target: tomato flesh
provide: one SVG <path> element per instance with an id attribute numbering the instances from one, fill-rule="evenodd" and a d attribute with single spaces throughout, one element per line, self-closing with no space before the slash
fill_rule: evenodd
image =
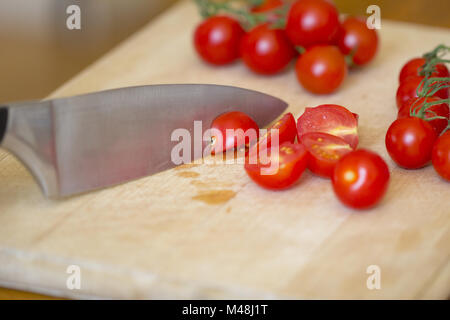
<path id="1" fill-rule="evenodd" d="M 396 119 L 388 129 L 385 140 L 387 150 L 392 159 L 400 166 L 407 169 L 415 169 L 423 167 L 431 160 L 431 154 L 434 142 L 437 138 L 436 132 L 428 122 L 416 117 Z"/>
<path id="2" fill-rule="evenodd" d="M 423 66 L 427 61 L 423 58 L 413 58 L 406 63 L 402 68 L 399 75 L 399 83 L 403 82 L 406 79 L 411 76 L 420 76 L 419 73 L 421 71 Z M 440 63 L 435 65 L 435 69 L 431 75 L 431 77 L 449 77 L 449 72 L 447 68 L 444 64 Z"/>
<path id="3" fill-rule="evenodd" d="M 298 137 L 300 138 L 305 134 L 311 132 L 321 132 L 340 137 L 349 144 L 352 148 L 356 148 L 359 142 L 357 126 L 358 122 L 357 117 L 344 107 L 337 105 L 328 104 L 326 105 L 321 105 L 314 108 L 306 108 L 304 113 L 299 118 L 297 123 Z"/>
<path id="4" fill-rule="evenodd" d="M 223 114 L 214 119 L 210 127 L 216 131 L 211 134 L 211 153 L 214 154 L 228 150 L 242 147 L 244 145 L 250 145 L 251 143 L 256 141 L 259 135 L 259 127 L 253 119 L 245 113 L 237 111 L 231 111 Z M 234 130 L 234 134 L 226 134 L 230 130 Z"/>
<path id="5" fill-rule="evenodd" d="M 316 94 L 328 94 L 337 90 L 341 85 L 347 74 L 347 67 L 344 56 L 336 46 L 330 46 L 318 45 L 307 49 L 298 59 L 296 65 L 296 73 L 299 83 L 307 90 Z"/>
<path id="6" fill-rule="evenodd" d="M 337 36 L 337 42 L 340 49 L 345 55 L 350 54 L 354 49 L 353 58 L 353 64 L 361 66 L 367 64 L 373 59 L 377 51 L 378 45 L 378 36 L 376 30 L 368 28 L 365 20 L 360 19 L 353 17 L 348 17 L 342 23 Z"/>
<path id="7" fill-rule="evenodd" d="M 196 50 L 203 60 L 214 65 L 223 65 L 228 64 L 238 59 L 240 54 L 239 50 L 240 46 L 240 42 L 245 33 L 238 21 L 226 16 L 216 16 L 204 20 L 196 29 L 194 35 L 194 45 Z"/>
<path id="8" fill-rule="evenodd" d="M 247 66 L 253 71 L 260 74 L 264 74 L 268 75 L 277 73 L 283 70 L 290 62 L 294 57 L 296 53 L 294 48 L 285 34 L 284 30 L 271 28 L 269 24 L 263 24 L 254 28 L 243 37 L 240 49 L 242 59 Z"/>
<path id="9" fill-rule="evenodd" d="M 295 2 L 292 6 L 288 14 L 286 27 L 286 31 L 292 43 L 298 46 L 308 47 L 314 44 L 326 44 L 330 42 L 338 31 L 339 25 L 338 12 L 335 6 L 330 1 L 322 0 L 301 0 Z"/>
<path id="10" fill-rule="evenodd" d="M 386 192 L 390 176 L 388 167 L 384 160 L 377 154 L 367 150 L 361 149 L 349 153 L 341 158 L 336 165 L 333 175 L 332 181 L 333 189 L 338 198 L 346 205 L 352 208 L 359 209 L 365 209 L 370 208 L 377 204 L 382 198 Z"/>
<path id="11" fill-rule="evenodd" d="M 353 150 L 349 144 L 339 137 L 324 133 L 314 132 L 308 133 L 301 136 L 300 141 L 305 147 L 309 153 L 308 169 L 312 172 L 322 177 L 328 178 L 332 177 L 335 166 L 341 157 Z"/>
<path id="12" fill-rule="evenodd" d="M 254 164 L 248 159 L 247 159 L 244 167 L 248 175 L 254 182 L 263 187 L 268 189 L 277 190 L 285 189 L 290 187 L 297 181 L 298 181 L 307 166 L 308 160 L 308 153 L 302 145 L 285 142 L 279 146 L 279 152 L 275 152 L 271 153 L 267 148 L 268 156 L 268 161 L 262 161 L 263 156 L 258 155 Z"/>
<path id="13" fill-rule="evenodd" d="M 286 113 L 284 116 L 269 128 L 267 130 L 266 134 L 259 139 L 258 144 L 253 147 L 252 146 L 252 150 L 256 146 L 261 150 L 267 148 L 271 148 L 273 142 L 275 142 L 278 146 L 286 142 L 294 143 L 297 133 L 296 122 L 294 116 L 290 113 Z M 274 137 L 274 130 L 278 130 L 278 142 L 273 141 Z"/>
<path id="14" fill-rule="evenodd" d="M 428 108 L 428 112 L 425 113 L 425 118 L 431 118 L 436 116 L 440 116 L 446 119 L 435 119 L 428 122 L 435 130 L 438 135 L 447 127 L 449 116 L 450 118 L 450 112 L 449 107 L 447 103 L 442 103 L 440 104 L 433 105 Z M 398 119 L 410 117 L 411 109 L 417 112 L 423 107 L 424 103 L 439 101 L 440 99 L 436 97 L 428 97 L 426 98 L 412 98 L 405 102 L 398 112 Z"/>
<path id="15" fill-rule="evenodd" d="M 437 139 L 433 148 L 432 155 L 432 163 L 434 168 L 439 175 L 445 180 L 450 181 L 450 131 L 447 131 Z"/>

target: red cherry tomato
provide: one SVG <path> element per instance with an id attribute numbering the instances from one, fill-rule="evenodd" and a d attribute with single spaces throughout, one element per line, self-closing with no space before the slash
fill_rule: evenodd
<path id="1" fill-rule="evenodd" d="M 300 139 L 301 142 L 309 152 L 308 168 L 314 173 L 325 178 L 330 178 L 332 175 L 336 164 L 341 157 L 353 150 L 349 144 L 339 137 L 324 133 L 314 132 L 304 134 Z"/>
<path id="2" fill-rule="evenodd" d="M 194 43 L 197 53 L 207 62 L 216 65 L 222 65 L 230 63 L 239 58 L 240 51 L 239 53 L 240 42 L 245 33 L 239 22 L 229 17 L 223 16 L 216 16 L 207 19 L 200 24 L 195 31 L 194 36 Z"/>
<path id="3" fill-rule="evenodd" d="M 289 41 L 284 31 L 280 29 L 272 29 L 269 24 L 264 24 L 256 27 L 246 34 L 243 38 L 241 44 L 241 56 L 245 64 L 252 70 L 257 73 L 264 74 L 274 74 L 283 70 L 294 57 L 296 53 L 294 48 Z"/>
<path id="4" fill-rule="evenodd" d="M 326 94 L 334 92 L 342 83 L 347 73 L 347 67 L 344 56 L 336 46 L 313 46 L 305 51 L 299 58 L 296 65 L 296 72 L 298 80 L 303 87 L 312 93 L 321 94 Z"/>
<path id="5" fill-rule="evenodd" d="M 437 119 L 429 121 L 428 122 L 435 130 L 438 135 L 447 127 L 449 116 L 450 118 L 450 112 L 449 107 L 447 103 L 440 103 L 442 104 L 433 105 L 428 108 L 428 112 L 425 113 L 425 118 L 431 118 L 435 116 L 445 117 L 447 119 Z M 398 119 L 410 117 L 411 107 L 414 111 L 418 111 L 422 108 L 425 101 L 428 103 L 441 100 L 440 98 L 434 97 L 430 97 L 426 98 L 414 98 L 407 100 L 399 110 L 398 113 Z"/>
<path id="6" fill-rule="evenodd" d="M 424 77 L 410 76 L 402 81 L 399 86 L 396 95 L 397 107 L 400 109 L 409 99 L 418 97 L 417 93 L 417 89 L 421 83 Z M 446 99 L 449 97 L 448 88 L 443 88 L 433 95 L 442 99 Z"/>
<path id="7" fill-rule="evenodd" d="M 392 159 L 400 166 L 409 169 L 415 169 L 423 167 L 431 160 L 431 154 L 434 142 L 437 138 L 437 134 L 431 125 L 426 121 L 416 117 L 406 118 L 398 119 L 392 123 L 387 132 L 385 140 L 387 150 Z"/>
<path id="8" fill-rule="evenodd" d="M 439 175 L 444 179 L 450 181 L 450 131 L 447 131 L 437 139 L 433 148 L 432 155 L 432 163 L 434 168 Z"/>
<path id="9" fill-rule="evenodd" d="M 356 118 L 350 111 L 343 107 L 338 105 L 333 105 L 321 105 L 314 108 L 306 108 L 304 113 L 299 118 L 297 123 L 298 137 L 300 138 L 305 134 L 311 132 L 318 132 L 327 133 L 341 138 L 346 142 L 354 149 L 357 147 L 359 139 L 358 140 L 357 122 Z"/>
<path id="10" fill-rule="evenodd" d="M 415 58 L 408 61 L 402 68 L 399 75 L 399 83 L 403 82 L 407 78 L 411 76 L 420 76 L 419 73 L 421 71 L 422 67 L 427 61 L 423 58 Z M 449 77 L 449 72 L 447 68 L 444 64 L 440 63 L 435 66 L 435 71 L 431 75 L 431 77 Z"/>
<path id="11" fill-rule="evenodd" d="M 214 131 L 211 136 L 211 153 L 214 154 L 222 152 L 227 150 L 242 147 L 244 144 L 247 145 L 257 140 L 259 133 L 259 128 L 254 120 L 243 112 L 235 111 L 231 111 L 223 114 L 214 119 L 211 125 L 211 129 L 215 129 L 220 136 L 216 136 Z M 227 134 L 227 130 L 234 130 L 234 134 Z"/>
<path id="12" fill-rule="evenodd" d="M 277 145 L 280 145 L 286 142 L 294 143 L 296 136 L 297 138 L 297 133 L 296 122 L 294 116 L 290 113 L 286 113 L 284 116 L 268 129 L 266 134 L 260 138 L 257 145 L 259 150 L 272 147 L 272 139 L 274 138 L 273 134 L 273 130 L 278 130 L 278 141 Z"/>
<path id="13" fill-rule="evenodd" d="M 327 44 L 333 39 L 339 27 L 338 12 L 335 6 L 330 1 L 322 0 L 299 0 L 293 4 L 288 14 L 286 27 L 286 31 L 292 43 L 299 46 L 308 47 L 315 44 Z"/>
<path id="14" fill-rule="evenodd" d="M 353 63 L 360 66 L 369 63 L 375 56 L 378 46 L 378 39 L 377 32 L 373 29 L 369 29 L 366 24 L 366 21 L 353 17 L 347 17 L 344 21 L 339 29 L 338 36 L 338 45 L 340 49 L 345 55 L 349 54 L 354 50 L 356 50 L 353 56 Z"/>
<path id="15" fill-rule="evenodd" d="M 291 186 L 299 179 L 306 168 L 308 161 L 308 153 L 302 145 L 287 142 L 279 146 L 279 152 L 277 153 L 269 154 L 267 161 L 261 161 L 261 157 L 256 157 L 254 164 L 247 159 L 244 167 L 249 177 L 259 185 L 265 188 L 276 190 L 285 189 Z"/>
<path id="16" fill-rule="evenodd" d="M 283 5 L 283 1 L 281 0 L 264 0 L 262 4 L 251 8 L 251 11 L 255 13 L 260 13 L 270 11 L 275 9 Z"/>
<path id="17" fill-rule="evenodd" d="M 357 209 L 366 209 L 374 206 L 379 202 L 386 192 L 390 176 L 388 167 L 384 160 L 377 154 L 367 150 L 360 149 L 349 153 L 340 159 L 335 168 L 332 180 L 333 189 L 338 198 L 347 206 Z"/>

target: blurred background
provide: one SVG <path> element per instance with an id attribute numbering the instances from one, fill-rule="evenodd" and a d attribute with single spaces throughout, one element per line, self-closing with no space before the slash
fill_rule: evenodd
<path id="1" fill-rule="evenodd" d="M 177 1 L 176 0 L 0 0 L 0 41 L 1 45 L 0 56 L 0 101 L 4 102 L 16 100 L 39 99 L 43 98 L 127 37 L 140 28 Z M 380 6 L 382 19 L 393 19 L 450 28 L 450 0 L 334 0 L 340 11 L 357 15 L 365 15 L 366 9 L 372 3 Z M 82 26 L 81 30 L 67 30 L 66 25 L 66 8 L 72 4 L 80 5 Z"/>

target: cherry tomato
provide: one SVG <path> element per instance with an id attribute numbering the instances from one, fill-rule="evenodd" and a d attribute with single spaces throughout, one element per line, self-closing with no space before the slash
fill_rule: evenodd
<path id="1" fill-rule="evenodd" d="M 421 71 L 422 67 L 427 61 L 423 58 L 415 58 L 408 61 L 402 68 L 399 75 L 399 83 L 403 82 L 407 78 L 410 76 L 420 76 L 419 73 Z M 431 77 L 449 77 L 449 72 L 447 68 L 444 64 L 440 63 L 435 65 L 435 71 L 431 75 Z"/>
<path id="2" fill-rule="evenodd" d="M 314 108 L 306 108 L 304 113 L 299 118 L 297 124 L 298 137 L 300 138 L 305 134 L 311 132 L 318 132 L 327 133 L 341 138 L 346 142 L 354 149 L 358 146 L 357 118 L 351 112 L 344 107 L 337 105 L 330 105 L 321 105 Z"/>
<path id="3" fill-rule="evenodd" d="M 378 39 L 377 32 L 373 29 L 369 29 L 366 24 L 366 21 L 353 17 L 349 17 L 344 20 L 339 29 L 338 36 L 338 45 L 342 53 L 346 55 L 355 50 L 353 57 L 353 64 L 361 66 L 367 64 L 373 59 L 377 51 L 378 45 Z"/>
<path id="4" fill-rule="evenodd" d="M 283 1 L 281 0 L 264 0 L 262 4 L 251 8 L 251 11 L 255 13 L 260 13 L 270 11 L 275 9 L 283 5 Z"/>
<path id="5" fill-rule="evenodd" d="M 272 29 L 269 24 L 263 24 L 254 28 L 243 37 L 241 44 L 241 56 L 245 64 L 252 70 L 257 73 L 264 74 L 274 74 L 283 70 L 294 57 L 296 53 L 294 48 L 289 41 L 284 31 L 280 29 Z"/>
<path id="6" fill-rule="evenodd" d="M 196 28 L 194 35 L 194 43 L 197 53 L 207 62 L 216 65 L 224 65 L 230 63 L 239 58 L 240 52 L 239 53 L 240 42 L 245 33 L 239 22 L 229 17 L 223 16 L 215 16 L 205 20 Z"/>
<path id="7" fill-rule="evenodd" d="M 392 159 L 400 166 L 409 169 L 415 169 L 423 167 L 431 160 L 431 154 L 434 142 L 437 138 L 437 134 L 431 125 L 426 121 L 416 117 L 406 118 L 398 119 L 392 123 L 387 132 L 385 140 L 387 150 Z"/>
<path id="8" fill-rule="evenodd" d="M 409 77 L 403 80 L 400 84 L 397 91 L 396 95 L 397 107 L 400 109 L 409 99 L 418 97 L 417 93 L 417 89 L 421 83 L 424 77 L 413 76 L 409 76 Z M 449 97 L 448 88 L 443 88 L 433 95 L 442 99 L 446 99 Z"/>
<path id="9" fill-rule="evenodd" d="M 296 122 L 294 116 L 290 113 L 286 113 L 282 118 L 269 128 L 267 129 L 267 133 L 262 137 L 259 140 L 257 145 L 259 150 L 272 147 L 272 139 L 274 138 L 273 134 L 273 130 L 278 130 L 278 141 L 277 145 L 280 145 L 286 142 L 294 143 L 296 136 L 297 138 L 297 133 Z"/>
<path id="10" fill-rule="evenodd" d="M 359 209 L 366 209 L 374 206 L 380 201 L 386 192 L 390 176 L 388 167 L 384 160 L 376 153 L 366 150 L 361 149 L 349 153 L 340 159 L 335 168 L 332 179 L 332 183 L 334 191 L 338 198 L 346 205 L 352 208 Z"/>
<path id="11" fill-rule="evenodd" d="M 442 103 L 440 104 L 433 105 L 428 108 L 428 112 L 425 113 L 425 118 L 431 118 L 437 116 L 445 117 L 447 119 L 437 119 L 429 121 L 428 122 L 435 130 L 438 135 L 447 127 L 449 116 L 450 118 L 450 112 L 449 107 L 447 103 Z M 415 111 L 419 111 L 423 106 L 424 102 L 428 103 L 430 102 L 439 101 L 440 99 L 436 97 L 429 97 L 425 98 L 414 98 L 407 100 L 399 110 L 398 113 L 398 119 L 403 118 L 410 117 L 411 108 Z"/>
<path id="12" fill-rule="evenodd" d="M 332 176 L 335 166 L 341 157 L 353 150 L 349 144 L 339 137 L 324 133 L 316 132 L 305 133 L 300 139 L 300 141 L 305 147 L 309 153 L 308 167 L 310 171 L 322 177 L 329 178 Z"/>
<path id="13" fill-rule="evenodd" d="M 279 146 L 279 153 L 270 153 L 267 161 L 261 161 L 261 157 L 257 157 L 254 164 L 248 160 L 246 162 L 244 167 L 249 177 L 259 185 L 265 188 L 276 190 L 285 189 L 291 186 L 299 179 L 306 168 L 308 161 L 308 153 L 302 145 L 286 142 Z"/>
<path id="14" fill-rule="evenodd" d="M 237 111 L 231 111 L 223 114 L 214 119 L 211 125 L 211 129 L 215 129 L 220 136 L 216 136 L 214 131 L 211 136 L 211 153 L 214 154 L 222 152 L 231 149 L 238 148 L 244 145 L 248 145 L 256 140 L 259 135 L 259 127 L 253 119 L 245 113 Z M 226 134 L 229 130 L 234 130 L 234 134 Z"/>
<path id="15" fill-rule="evenodd" d="M 432 153 L 432 163 L 434 168 L 439 175 L 444 179 L 450 181 L 450 131 L 447 131 L 437 139 L 433 148 Z"/>
<path id="16" fill-rule="evenodd" d="M 327 44 L 334 38 L 339 26 L 338 12 L 335 6 L 330 1 L 322 0 L 299 0 L 293 4 L 288 14 L 286 27 L 286 31 L 292 43 L 299 46 L 308 47 L 315 44 Z"/>
<path id="17" fill-rule="evenodd" d="M 313 46 L 305 51 L 299 58 L 296 65 L 296 72 L 298 80 L 303 87 L 312 93 L 321 94 L 326 94 L 334 92 L 342 83 L 347 73 L 347 67 L 344 56 L 336 46 Z"/>

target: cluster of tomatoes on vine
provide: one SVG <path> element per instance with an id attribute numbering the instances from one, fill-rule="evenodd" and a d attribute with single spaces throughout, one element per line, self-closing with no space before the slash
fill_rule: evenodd
<path id="1" fill-rule="evenodd" d="M 450 52 L 450 47 L 439 45 L 432 51 L 420 57 L 412 59 L 406 63 L 400 71 L 399 80 L 399 85 L 396 96 L 398 111 L 398 118 L 392 123 L 387 132 L 385 141 L 388 152 L 392 159 L 400 166 L 407 169 L 416 169 L 424 167 L 431 161 L 436 172 L 443 178 L 450 181 L 450 115 L 449 104 L 450 80 L 449 71 L 445 64 L 450 62 L 445 56 Z"/>
<path id="2" fill-rule="evenodd" d="M 329 104 L 306 109 L 304 113 L 296 120 L 291 113 L 287 113 L 278 121 L 267 130 L 266 134 L 259 136 L 259 129 L 255 121 L 244 113 L 235 111 L 222 114 L 213 121 L 211 127 L 219 136 L 227 138 L 217 139 L 214 135 L 212 141 L 212 153 L 215 154 L 248 146 L 245 156 L 245 163 L 244 167 L 249 177 L 261 187 L 272 190 L 280 190 L 293 187 L 307 168 L 316 175 L 326 179 L 331 179 L 332 185 L 336 195 L 342 202 L 350 207 L 358 209 L 364 209 L 372 207 L 378 203 L 386 192 L 390 175 L 387 165 L 381 157 L 372 151 L 361 149 L 356 149 L 358 144 L 358 116 L 342 106 Z M 239 138 L 239 134 L 229 136 L 230 130 L 238 132 L 256 132 L 256 134 Z"/>
<path id="3" fill-rule="evenodd" d="M 214 0 L 196 0 L 202 15 L 206 19 L 195 29 L 194 40 L 195 48 L 204 61 L 214 65 L 226 65 L 240 58 L 249 69 L 259 74 L 270 75 L 282 72 L 300 52 L 295 66 L 298 82 L 310 92 L 317 94 L 331 93 L 338 89 L 347 75 L 349 66 L 363 66 L 374 58 L 378 45 L 378 37 L 376 31 L 368 28 L 365 21 L 354 17 L 348 17 L 340 23 L 338 10 L 330 0 L 304 0 L 296 1 L 290 6 L 281 0 L 231 0 L 226 2 Z"/>

